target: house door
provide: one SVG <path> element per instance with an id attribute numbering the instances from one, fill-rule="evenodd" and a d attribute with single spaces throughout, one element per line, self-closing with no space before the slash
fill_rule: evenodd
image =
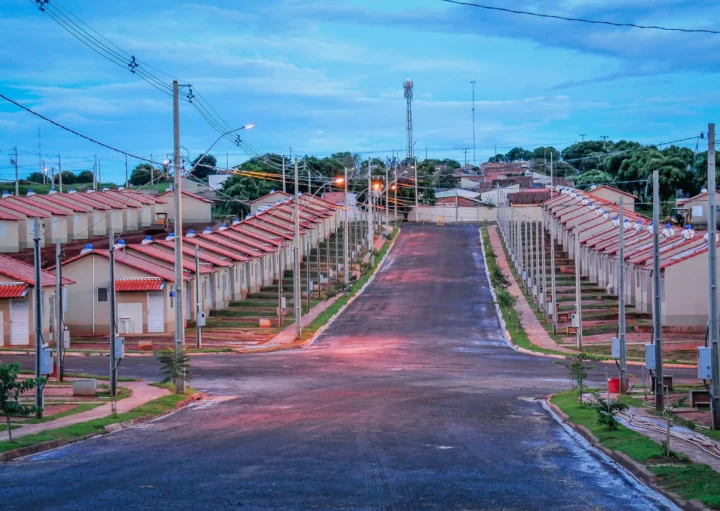
<path id="1" fill-rule="evenodd" d="M 164 322 L 165 317 L 164 298 L 162 292 L 150 292 L 148 295 L 148 333 L 161 333 L 165 331 Z"/>
<path id="2" fill-rule="evenodd" d="M 10 345 L 29 345 L 29 305 L 27 300 L 11 300 L 10 305 Z"/>

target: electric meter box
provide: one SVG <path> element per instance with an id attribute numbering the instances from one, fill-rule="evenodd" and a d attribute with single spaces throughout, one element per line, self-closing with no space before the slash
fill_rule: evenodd
<path id="1" fill-rule="evenodd" d="M 621 357 L 620 340 L 619 338 L 613 338 L 611 339 L 612 343 L 612 358 L 616 359 L 620 359 Z"/>
<path id="2" fill-rule="evenodd" d="M 70 339 L 71 339 L 69 330 L 66 327 L 63 332 L 63 346 L 66 350 L 70 348 Z"/>
<path id="3" fill-rule="evenodd" d="M 282 309 L 286 309 L 287 307 L 287 298 L 283 296 L 282 298 L 281 296 L 281 307 Z"/>
<path id="4" fill-rule="evenodd" d="M 554 309 L 552 300 L 547 300 L 547 310 L 549 315 L 554 315 Z"/>
<path id="5" fill-rule="evenodd" d="M 206 317 L 205 312 L 199 312 L 197 316 L 197 325 L 201 327 L 205 327 L 206 323 Z"/>
<path id="6" fill-rule="evenodd" d="M 646 368 L 649 370 L 656 370 L 655 344 L 645 344 L 645 358 Z"/>
<path id="7" fill-rule="evenodd" d="M 116 359 L 120 359 L 124 358 L 124 337 L 116 336 L 114 340 L 114 345 L 113 347 L 114 351 L 114 355 Z"/>
<path id="8" fill-rule="evenodd" d="M 712 347 L 698 347 L 698 378 L 705 380 L 712 380 Z"/>
<path id="9" fill-rule="evenodd" d="M 44 375 L 50 375 L 53 371 L 53 363 L 52 350 L 46 348 L 42 348 L 40 354 L 40 373 Z"/>
<path id="10" fill-rule="evenodd" d="M 578 314 L 572 314 L 571 317 L 571 326 L 575 328 L 579 328 L 579 319 L 577 315 Z"/>

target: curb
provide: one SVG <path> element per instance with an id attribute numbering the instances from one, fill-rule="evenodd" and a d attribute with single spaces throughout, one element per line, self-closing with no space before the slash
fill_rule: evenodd
<path id="1" fill-rule="evenodd" d="M 575 424 L 569 421 L 569 417 L 558 407 L 549 401 L 554 395 L 548 395 L 542 401 L 543 406 L 556 421 L 567 426 L 574 431 L 590 445 L 604 454 L 641 483 L 669 500 L 684 510 L 693 511 L 712 511 L 698 500 L 686 500 L 676 493 L 666 490 L 658 484 L 658 476 L 650 471 L 643 465 L 635 461 L 624 453 L 612 450 L 602 445 L 599 439 L 589 430 L 584 426 Z"/>
<path id="2" fill-rule="evenodd" d="M 191 403 L 207 396 L 201 392 L 197 392 L 179 402 L 174 409 L 155 416 L 147 416 L 108 425 L 98 432 L 72 440 L 60 439 L 44 442 L 8 451 L 0 454 L 0 463 L 6 463 L 19 458 L 62 447 L 89 439 L 129 428 L 135 425 L 158 419 L 175 412 L 180 409 L 187 407 Z"/>
<path id="3" fill-rule="evenodd" d="M 362 294 L 365 290 L 374 280 L 377 274 L 380 270 L 385 261 L 390 254 L 395 244 L 401 233 L 401 228 L 397 226 L 397 232 L 384 256 L 378 263 L 374 272 L 365 284 L 349 299 L 347 303 L 340 308 L 327 322 L 327 323 L 317 330 L 315 334 L 301 346 L 305 347 L 311 346 L 324 331 L 328 327 L 336 320 L 339 316 L 356 298 Z"/>

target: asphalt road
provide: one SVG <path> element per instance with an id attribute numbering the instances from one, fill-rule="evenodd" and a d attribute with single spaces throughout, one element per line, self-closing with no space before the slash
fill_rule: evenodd
<path id="1" fill-rule="evenodd" d="M 0 501 L 5 509 L 125 509 L 473 509 L 634 510 L 667 509 L 666 503 L 625 476 L 623 472 L 582 445 L 547 414 L 535 399 L 568 386 L 565 369 L 548 360 L 516 353 L 504 344 L 485 275 L 477 228 L 466 226 L 407 226 L 372 285 L 306 350 L 249 356 L 214 356 L 193 358 L 194 387 L 231 399 L 184 410 L 155 422 L 0 466 Z M 124 374 L 154 378 L 156 370 L 153 359 L 126 359 Z M 108 359 L 72 359 L 70 369 L 93 372 Z"/>

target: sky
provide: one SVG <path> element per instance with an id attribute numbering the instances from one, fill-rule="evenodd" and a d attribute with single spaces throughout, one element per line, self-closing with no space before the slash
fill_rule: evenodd
<path id="1" fill-rule="evenodd" d="M 437 0 L 256 0 L 183 3 L 160 0 L 97 2 L 86 0 L 51 0 L 50 4 L 73 15 L 140 62 L 167 86 L 175 76 L 208 103 L 227 127 L 236 128 L 252 122 L 256 128 L 240 134 L 250 150 L 223 140 L 212 150 L 221 165 L 242 163 L 253 151 L 322 156 L 344 150 L 382 157 L 397 151 L 405 155 L 405 103 L 402 86 L 407 77 L 414 82 L 413 118 L 416 155 L 443 158 L 481 162 L 512 147 L 566 146 L 586 135 L 586 139 L 631 139 L 650 144 L 696 136 L 718 118 L 720 35 L 677 33 L 583 24 L 521 16 L 450 4 Z M 0 5 L 0 92 L 57 122 L 111 146 L 159 161 L 173 152 L 172 98 L 132 74 L 126 62 L 112 63 L 75 39 L 31 0 L 1 0 Z M 57 155 L 61 153 L 63 170 L 88 169 L 96 153 L 101 162 L 103 180 L 124 181 L 125 157 L 79 138 L 0 100 L 0 180 L 15 179 L 9 158 L 17 145 L 21 176 L 39 169 L 39 151 L 47 167 L 57 166 Z M 515 0 L 512 8 L 565 16 L 687 28 L 720 29 L 720 5 L 681 0 Z M 190 103 L 180 103 L 181 146 L 190 159 L 204 152 L 219 135 Z M 475 84 L 475 157 L 473 153 L 472 80 Z M 508 6 L 499 0 L 484 0 L 489 5 Z M 129 158 L 131 170 L 139 161 Z"/>

